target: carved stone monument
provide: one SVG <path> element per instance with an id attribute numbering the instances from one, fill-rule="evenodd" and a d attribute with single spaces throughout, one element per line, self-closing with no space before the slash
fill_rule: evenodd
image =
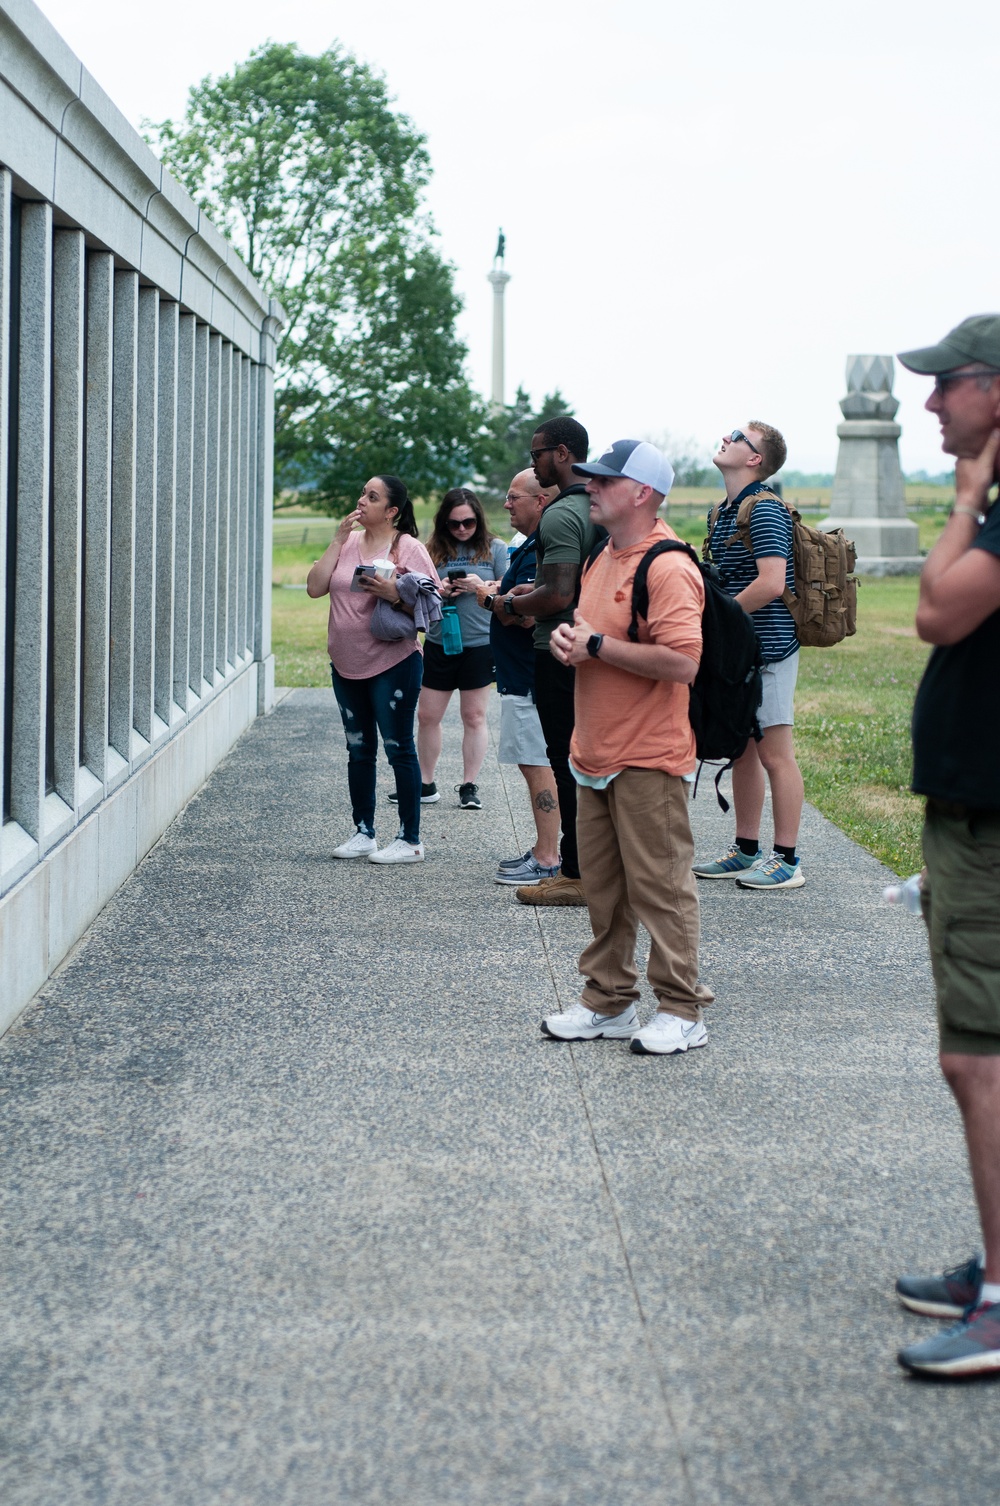
<path id="1" fill-rule="evenodd" d="M 894 421 L 899 402 L 892 394 L 894 367 L 892 356 L 861 354 L 847 357 L 847 394 L 840 405 L 845 420 L 836 428 L 840 443 L 829 516 L 818 525 L 827 531 L 841 526 L 857 548 L 857 573 L 873 575 L 917 574 L 922 566 L 917 525 L 906 517 L 904 484 L 897 450 L 901 427 Z"/>

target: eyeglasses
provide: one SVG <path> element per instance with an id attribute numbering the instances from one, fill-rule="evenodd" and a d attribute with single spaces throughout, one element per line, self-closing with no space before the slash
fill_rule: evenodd
<path id="1" fill-rule="evenodd" d="M 951 385 L 964 379 L 993 378 L 1000 376 L 1000 371 L 989 368 L 981 368 L 970 371 L 955 371 L 942 373 L 935 376 L 934 390 L 937 395 L 944 396 Z"/>
<path id="2" fill-rule="evenodd" d="M 529 454 L 532 462 L 536 462 L 539 456 L 547 452 L 553 452 L 560 447 L 558 446 L 547 446 L 536 448 L 529 450 Z"/>
<path id="3" fill-rule="evenodd" d="M 745 442 L 753 453 L 760 455 L 761 453 L 757 448 L 742 431 L 738 429 L 734 429 L 729 436 L 730 442 Z"/>
<path id="4" fill-rule="evenodd" d="M 448 528 L 454 530 L 472 528 L 476 528 L 478 520 L 475 516 L 471 518 L 449 518 L 447 524 Z"/>

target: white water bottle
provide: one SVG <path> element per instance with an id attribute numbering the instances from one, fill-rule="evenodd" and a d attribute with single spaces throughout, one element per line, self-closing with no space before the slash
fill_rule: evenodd
<path id="1" fill-rule="evenodd" d="M 922 877 L 921 873 L 915 873 L 901 884 L 887 886 L 883 891 L 883 902 L 890 906 L 901 905 L 910 913 L 916 915 L 921 914 L 921 901 Z"/>

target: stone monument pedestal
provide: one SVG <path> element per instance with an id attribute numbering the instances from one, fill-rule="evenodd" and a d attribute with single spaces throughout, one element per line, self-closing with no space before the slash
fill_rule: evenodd
<path id="1" fill-rule="evenodd" d="M 892 396 L 893 366 L 892 356 L 856 355 L 847 358 L 847 395 L 840 404 L 845 419 L 837 428 L 840 445 L 829 516 L 817 525 L 823 530 L 841 528 L 854 543 L 857 555 L 856 573 L 869 575 L 918 574 L 922 566 L 917 525 L 906 517 L 904 484 L 898 457 L 898 442 L 902 428 L 894 421 L 899 402 Z"/>

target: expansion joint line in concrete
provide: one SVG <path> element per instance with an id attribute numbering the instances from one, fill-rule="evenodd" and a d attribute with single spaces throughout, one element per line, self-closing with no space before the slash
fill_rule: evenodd
<path id="1" fill-rule="evenodd" d="M 664 1407 L 676 1446 L 686 1488 L 686 1495 L 692 1506 L 696 1499 L 688 1464 L 671 1404 L 667 1381 L 652 1344 L 646 1317 L 609 1179 L 598 1143 L 577 1060 L 577 1046 L 569 1042 L 563 1049 L 569 1053 L 576 1085 L 615 1230 L 616 1239 L 620 1249 L 650 1362 L 658 1380 Z M 536 907 L 533 912 L 538 931 L 541 948 L 556 1004 L 561 1009 L 563 1004 L 542 921 L 542 912 Z M 497 763 L 515 838 L 517 834 L 516 821 L 504 772 L 504 766 Z M 493 732 L 491 727 L 490 738 L 493 743 Z"/>

